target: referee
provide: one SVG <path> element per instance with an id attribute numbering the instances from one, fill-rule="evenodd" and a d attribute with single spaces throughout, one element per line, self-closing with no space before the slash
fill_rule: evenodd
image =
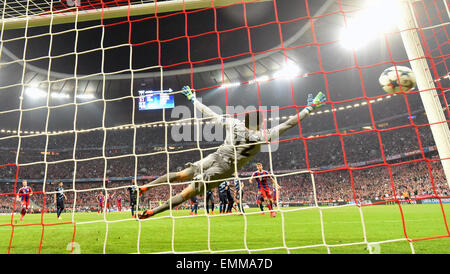
<path id="1" fill-rule="evenodd" d="M 57 218 L 61 220 L 61 216 L 60 216 L 64 209 L 65 208 L 64 203 L 65 199 L 67 199 L 66 195 L 64 193 L 63 182 L 59 182 L 57 188 L 56 187 L 56 192 L 54 196 L 55 203 L 57 210 Z"/>

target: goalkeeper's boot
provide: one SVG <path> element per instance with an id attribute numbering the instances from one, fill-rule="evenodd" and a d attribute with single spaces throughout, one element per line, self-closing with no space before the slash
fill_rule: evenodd
<path id="1" fill-rule="evenodd" d="M 275 211 L 271 211 L 270 214 L 271 217 L 276 217 L 276 212 Z"/>
<path id="2" fill-rule="evenodd" d="M 138 214 L 138 218 L 141 219 L 146 219 L 152 216 L 153 214 L 153 210 L 146 210 L 140 214 Z"/>

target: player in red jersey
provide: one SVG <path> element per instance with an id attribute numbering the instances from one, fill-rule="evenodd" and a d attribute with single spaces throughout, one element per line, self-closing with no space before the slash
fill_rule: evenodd
<path id="1" fill-rule="evenodd" d="M 104 196 L 102 192 L 99 192 L 99 193 L 96 197 L 98 204 L 98 213 L 103 213 L 103 208 Z"/>
<path id="2" fill-rule="evenodd" d="M 248 181 L 252 184 L 254 180 L 257 182 L 258 190 L 263 199 L 267 201 L 267 207 L 271 210 L 270 214 L 272 218 L 276 216 L 276 212 L 272 211 L 273 199 L 272 192 L 270 186 L 269 180 L 272 182 L 275 187 L 276 188 L 280 188 L 279 187 L 276 181 L 267 171 L 263 170 L 263 167 L 261 163 L 257 163 L 256 165 L 257 171 L 254 172 L 250 180 Z"/>
<path id="3" fill-rule="evenodd" d="M 122 208 L 122 198 L 120 194 L 117 198 L 118 207 L 118 211 L 121 212 Z"/>
<path id="4" fill-rule="evenodd" d="M 109 212 L 111 212 L 111 205 L 112 205 L 111 201 L 114 196 L 114 194 L 111 195 L 107 194 L 106 195 L 106 210 Z"/>
<path id="5" fill-rule="evenodd" d="M 277 195 L 278 191 L 277 187 L 273 187 L 272 190 L 272 202 L 274 206 L 277 206 Z"/>
<path id="6" fill-rule="evenodd" d="M 22 185 L 18 192 L 17 198 L 20 198 L 21 200 L 21 208 L 22 206 L 21 212 L 21 216 L 20 220 L 23 221 L 23 219 L 26 214 L 29 207 L 30 201 L 30 196 L 34 195 L 30 186 L 27 186 L 27 180 L 23 180 Z"/>

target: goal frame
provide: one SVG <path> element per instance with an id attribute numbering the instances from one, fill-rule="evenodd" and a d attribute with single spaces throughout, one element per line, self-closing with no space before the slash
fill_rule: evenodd
<path id="1" fill-rule="evenodd" d="M 402 41 L 408 57 L 412 69 L 416 77 L 417 86 L 420 91 L 420 96 L 430 125 L 430 129 L 442 164 L 447 183 L 450 188 L 450 131 L 446 121 L 445 115 L 437 92 L 436 87 L 427 62 L 427 57 L 424 52 L 418 33 L 419 27 L 413 13 L 413 8 L 410 0 L 398 0 L 399 6 L 403 14 L 400 18 L 397 25 L 401 35 Z M 448 13 L 449 18 L 450 20 L 450 13 Z"/>
<path id="2" fill-rule="evenodd" d="M 52 12 L 45 14 L 26 16 L 18 18 L 0 18 L 0 25 L 2 30 L 7 30 L 28 27 L 36 27 L 40 26 L 64 24 L 78 22 L 82 22 L 107 19 L 145 15 L 160 13 L 165 13 L 184 10 L 202 9 L 212 7 L 222 7 L 236 3 L 236 0 L 177 0 L 172 1 L 156 2 L 150 3 L 129 5 L 116 7 L 110 7 L 98 9 L 80 10 L 74 7 L 74 11 L 64 12 Z M 271 0 L 241 0 L 242 3 L 247 3 L 266 2 Z"/>

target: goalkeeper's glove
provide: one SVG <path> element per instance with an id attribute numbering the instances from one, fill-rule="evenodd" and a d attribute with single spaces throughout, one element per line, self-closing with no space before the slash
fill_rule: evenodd
<path id="1" fill-rule="evenodd" d="M 326 95 L 321 92 L 319 92 L 314 99 L 312 94 L 308 94 L 307 104 L 308 106 L 307 108 L 309 112 L 311 112 L 316 109 L 324 105 L 325 104 L 319 104 L 326 101 Z"/>
<path id="2" fill-rule="evenodd" d="M 189 86 L 184 86 L 182 89 L 182 94 L 186 96 L 188 100 L 190 100 L 191 101 L 194 97 L 195 99 L 195 94 L 194 94 Z"/>

